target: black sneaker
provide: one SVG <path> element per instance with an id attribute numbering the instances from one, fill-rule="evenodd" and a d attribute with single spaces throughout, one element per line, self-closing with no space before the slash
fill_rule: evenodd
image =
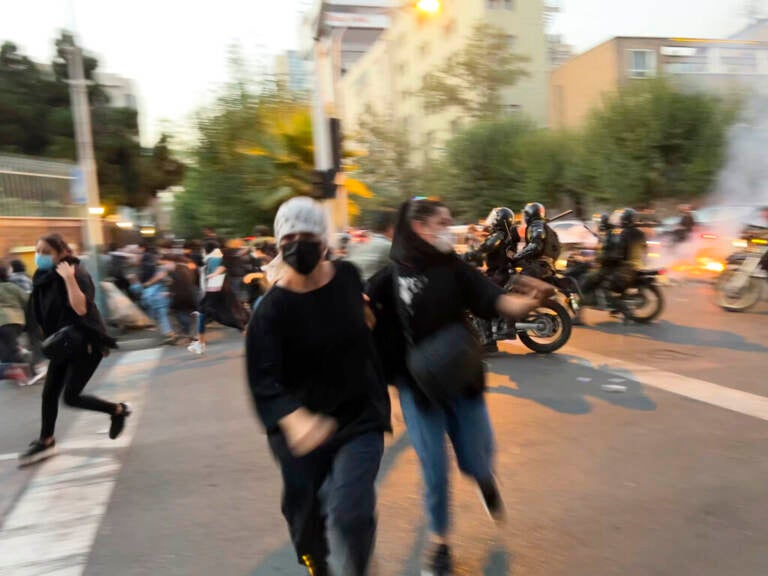
<path id="1" fill-rule="evenodd" d="M 449 546 L 445 544 L 440 544 L 435 546 L 434 550 L 428 560 L 421 573 L 422 576 L 450 576 L 453 572 L 453 565 Z"/>
<path id="2" fill-rule="evenodd" d="M 503 501 L 499 492 L 497 484 L 494 478 L 489 479 L 491 480 L 479 481 L 478 484 L 482 502 L 489 516 L 497 523 L 502 523 L 506 517 L 506 513 Z"/>
<path id="3" fill-rule="evenodd" d="M 110 439 L 116 439 L 122 432 L 124 428 L 126 418 L 130 416 L 132 412 L 128 404 L 122 403 L 123 411 L 119 414 L 113 414 L 111 417 L 111 424 L 109 434 Z"/>
<path id="4" fill-rule="evenodd" d="M 55 444 L 55 440 L 48 444 L 46 444 L 40 440 L 36 440 L 31 442 L 28 450 L 19 456 L 19 462 L 18 466 L 21 468 L 44 460 L 54 455 L 56 451 Z"/>

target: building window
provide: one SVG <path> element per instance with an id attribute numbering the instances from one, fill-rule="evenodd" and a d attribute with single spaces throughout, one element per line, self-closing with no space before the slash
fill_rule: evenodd
<path id="1" fill-rule="evenodd" d="M 514 35 L 507 35 L 506 37 L 509 50 L 514 51 L 516 47 L 517 41 L 517 37 Z"/>
<path id="2" fill-rule="evenodd" d="M 407 73 L 408 66 L 406 62 L 401 62 L 398 67 L 398 71 L 401 76 L 403 76 Z"/>
<path id="3" fill-rule="evenodd" d="M 508 105 L 504 105 L 504 111 L 505 115 L 509 116 L 514 115 L 522 111 L 522 106 L 517 104 L 506 104 Z"/>
<path id="4" fill-rule="evenodd" d="M 430 48 L 429 44 L 425 42 L 421 45 L 420 49 L 420 53 L 421 57 L 426 57 L 428 56 L 430 52 Z"/>
<path id="5" fill-rule="evenodd" d="M 499 9 L 500 7 L 501 0 L 486 0 L 486 4 L 488 9 Z"/>
<path id="6" fill-rule="evenodd" d="M 628 60 L 629 76 L 632 78 L 647 78 L 656 76 L 656 55 L 655 51 L 649 50 L 628 50 Z"/>
<path id="7" fill-rule="evenodd" d="M 445 24 L 444 30 L 445 34 L 449 36 L 452 35 L 455 31 L 456 26 L 455 24 L 455 20 L 451 19 L 450 21 Z"/>
<path id="8" fill-rule="evenodd" d="M 514 10 L 514 0 L 504 0 L 504 8 L 507 10 Z"/>

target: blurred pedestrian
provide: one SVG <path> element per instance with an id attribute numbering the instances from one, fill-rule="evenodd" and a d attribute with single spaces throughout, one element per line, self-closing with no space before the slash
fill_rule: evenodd
<path id="1" fill-rule="evenodd" d="M 22 354 L 22 349 L 19 343 L 19 339 L 26 323 L 26 316 L 25 312 L 29 294 L 11 280 L 6 265 L 0 262 L 0 380 L 5 379 L 15 380 L 21 385 L 26 384 L 30 375 Z"/>
<path id="2" fill-rule="evenodd" d="M 376 214 L 371 230 L 372 234 L 370 240 L 365 243 L 357 243 L 350 245 L 347 260 L 353 263 L 358 269 L 364 281 L 368 281 L 375 274 L 390 263 L 389 255 L 391 248 L 394 231 L 395 215 L 394 211 L 382 211 Z"/>
<path id="3" fill-rule="evenodd" d="M 152 244 L 145 244 L 141 247 L 143 251 L 139 268 L 138 281 L 134 281 L 131 285 L 131 291 L 141 296 L 141 304 L 155 322 L 163 337 L 165 344 L 173 344 L 176 340 L 176 335 L 170 322 L 169 315 L 171 300 L 168 286 L 171 281 L 169 273 L 173 264 L 167 260 L 165 254 L 160 255 Z"/>
<path id="4" fill-rule="evenodd" d="M 452 564 L 449 536 L 449 493 L 445 436 L 450 437 L 460 470 L 476 481 L 486 508 L 496 521 L 504 518 L 504 507 L 493 473 L 494 439 L 483 394 L 485 387 L 484 371 L 479 343 L 467 324 L 467 311 L 486 320 L 501 315 L 518 319 L 537 306 L 542 298 L 553 293 L 550 289 L 538 296 L 511 296 L 457 256 L 453 249 L 450 210 L 437 200 L 422 199 L 404 203 L 400 209 L 391 252 L 393 263 L 370 280 L 368 291 L 377 319 L 376 338 L 387 378 L 397 384 L 403 414 L 411 441 L 419 458 L 425 483 L 425 498 L 432 543 L 423 573 L 441 576 L 451 574 Z"/>
<path id="5" fill-rule="evenodd" d="M 383 433 L 389 430 L 389 399 L 376 356 L 366 314 L 361 278 L 353 265 L 342 261 L 327 261 L 324 257 L 328 247 L 326 217 L 321 204 L 301 196 L 282 204 L 275 221 L 275 231 L 280 250 L 277 265 L 283 268 L 276 283 L 254 311 L 247 332 L 246 353 L 249 383 L 257 411 L 267 431 L 269 445 L 281 469 L 284 487 L 282 508 L 299 562 L 307 566 L 311 575 L 361 576 L 367 573 L 376 531 L 374 484 L 383 452 Z"/>
<path id="6" fill-rule="evenodd" d="M 168 256 L 168 266 L 170 281 L 169 289 L 171 297 L 170 308 L 173 315 L 180 325 L 183 338 L 193 338 L 193 328 L 194 314 L 197 308 L 197 270 L 193 263 L 182 256 Z"/>
<path id="7" fill-rule="evenodd" d="M 211 321 L 243 331 L 247 323 L 246 310 L 235 296 L 227 279 L 227 269 L 224 265 L 224 258 L 218 242 L 214 240 L 207 240 L 204 245 L 205 256 L 202 277 L 204 295 L 198 306 L 197 317 L 197 338 L 188 346 L 188 350 L 195 354 L 201 355 L 205 353 L 206 345 L 206 324 Z"/>
<path id="8" fill-rule="evenodd" d="M 17 285 L 29 295 L 32 291 L 32 279 L 28 276 L 24 262 L 18 259 L 15 259 L 10 262 L 11 273 L 9 277 L 10 282 Z"/>
<path id="9" fill-rule="evenodd" d="M 203 247 L 199 240 L 189 240 L 184 243 L 183 250 L 185 256 L 194 263 L 198 270 L 202 268 L 204 264 L 203 259 Z"/>
<path id="10" fill-rule="evenodd" d="M 29 324 L 45 338 L 44 349 L 51 359 L 42 395 L 42 423 L 40 435 L 20 457 L 20 466 L 28 465 L 51 456 L 55 449 L 54 431 L 58 413 L 59 399 L 63 391 L 65 403 L 71 406 L 108 414 L 112 420 L 108 435 L 114 439 L 122 433 L 126 418 L 132 413 L 126 403 L 115 404 L 95 397 L 82 394 L 84 388 L 93 375 L 102 359 L 117 342 L 107 334 L 103 320 L 94 302 L 95 287 L 92 280 L 77 258 L 72 257 L 68 246 L 61 236 L 54 234 L 40 238 L 36 247 L 35 262 L 37 269 L 33 278 L 33 290 L 29 307 L 30 315 Z"/>
<path id="11" fill-rule="evenodd" d="M 242 302 L 244 301 L 242 293 L 242 285 L 244 276 L 248 273 L 249 257 L 250 250 L 241 239 L 237 238 L 228 240 L 225 246 L 223 264 L 227 271 L 227 278 L 231 289 L 236 298 Z"/>

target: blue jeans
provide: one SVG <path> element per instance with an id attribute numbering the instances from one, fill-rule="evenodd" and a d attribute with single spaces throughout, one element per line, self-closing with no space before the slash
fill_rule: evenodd
<path id="1" fill-rule="evenodd" d="M 425 503 L 431 532 L 439 536 L 446 536 L 449 526 L 448 471 L 445 438 L 446 433 L 451 440 L 460 470 L 465 474 L 480 482 L 492 479 L 494 446 L 493 434 L 484 396 L 480 395 L 470 398 L 460 397 L 450 407 L 424 406 L 418 404 L 413 392 L 407 384 L 398 385 L 401 407 L 410 439 L 420 461 L 425 485 Z"/>
<path id="2" fill-rule="evenodd" d="M 375 431 L 356 436 L 339 444 L 329 443 L 302 457 L 292 456 L 281 433 L 269 434 L 269 444 L 280 465 L 283 481 L 282 512 L 288 524 L 292 541 L 300 564 L 306 556 L 316 564 L 324 564 L 328 559 L 336 575 L 359 575 L 366 574 L 375 539 L 376 524 L 375 509 L 375 482 L 383 452 L 383 432 Z"/>
<path id="3" fill-rule="evenodd" d="M 131 287 L 131 291 L 136 294 L 141 293 L 141 305 L 148 311 L 163 335 L 168 335 L 173 333 L 168 314 L 169 312 L 170 300 L 167 288 L 161 284 L 156 284 L 142 289 L 141 285 L 136 284 Z"/>

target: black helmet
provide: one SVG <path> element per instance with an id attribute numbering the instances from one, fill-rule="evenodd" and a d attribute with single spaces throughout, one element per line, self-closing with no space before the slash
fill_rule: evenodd
<path id="1" fill-rule="evenodd" d="M 523 213 L 526 224 L 530 224 L 530 222 L 541 219 L 544 219 L 546 215 L 546 210 L 544 206 L 540 203 L 536 202 L 526 204 L 524 208 Z"/>
<path id="2" fill-rule="evenodd" d="M 605 232 L 603 231 L 608 231 L 611 227 L 610 220 L 610 216 L 607 212 L 600 215 L 599 226 L 599 230 Z"/>
<path id="3" fill-rule="evenodd" d="M 637 211 L 631 208 L 626 208 L 622 213 L 620 219 L 620 224 L 622 228 L 626 228 L 635 226 L 638 220 L 638 216 Z"/>
<path id="4" fill-rule="evenodd" d="M 509 233 L 515 226 L 515 216 L 513 211 L 506 207 L 499 207 L 494 208 L 491 220 L 489 224 L 492 229 Z"/>

